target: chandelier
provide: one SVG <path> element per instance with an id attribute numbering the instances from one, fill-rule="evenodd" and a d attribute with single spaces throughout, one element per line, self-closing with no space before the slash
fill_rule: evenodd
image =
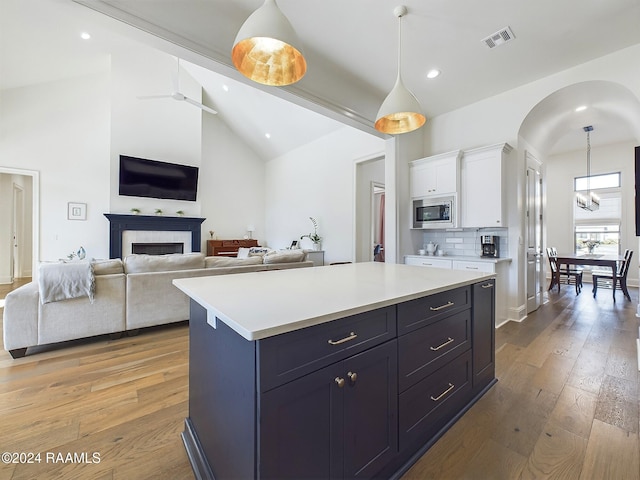
<path id="1" fill-rule="evenodd" d="M 587 193 L 583 194 L 579 192 L 576 193 L 576 202 L 578 207 L 588 211 L 595 211 L 599 209 L 600 203 L 600 198 L 590 189 L 591 171 L 591 157 L 590 132 L 593 131 L 593 126 L 587 126 L 583 128 L 587 135 Z"/>

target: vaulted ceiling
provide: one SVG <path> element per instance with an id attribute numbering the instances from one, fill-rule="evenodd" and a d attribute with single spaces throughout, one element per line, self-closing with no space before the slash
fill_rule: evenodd
<path id="1" fill-rule="evenodd" d="M 403 75 L 406 85 L 418 98 L 428 118 L 444 113 L 632 45 L 640 43 L 640 0 L 540 0 L 533 2 L 498 0 L 405 0 L 409 13 L 403 20 Z M 262 0 L 75 0 L 2 0 L 0 7 L 0 89 L 47 80 L 100 66 L 99 55 L 124 47 L 129 40 L 141 41 L 181 57 L 211 73 L 244 84 L 248 82 L 232 68 L 229 54 L 237 32 L 245 19 L 262 4 Z M 376 134 L 372 127 L 379 106 L 393 85 L 396 76 L 398 19 L 392 14 L 395 5 L 385 0 L 279 0 L 278 5 L 294 26 L 302 40 L 309 67 L 306 76 L 294 86 L 278 89 L 250 86 L 268 93 L 259 97 L 268 102 L 282 98 L 303 107 L 309 115 L 308 126 L 319 122 L 316 133 L 338 128 L 327 117 Z M 516 38 L 500 46 L 489 48 L 483 39 L 508 26 Z M 92 29 L 93 40 L 90 47 L 77 40 L 78 29 Z M 425 76 L 432 67 L 442 71 L 440 77 L 430 80 Z M 268 123 L 277 122 L 273 115 L 268 119 L 255 120 Z M 309 110 L 320 112 L 322 116 L 309 114 Z M 275 148 L 269 155 L 277 155 L 280 150 Z"/>

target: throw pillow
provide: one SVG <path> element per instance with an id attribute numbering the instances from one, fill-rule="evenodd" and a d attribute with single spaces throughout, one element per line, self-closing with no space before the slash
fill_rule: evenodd
<path id="1" fill-rule="evenodd" d="M 195 252 L 195 253 L 158 255 L 136 254 L 126 256 L 124 260 L 125 272 L 130 273 L 156 272 L 198 269 L 204 267 L 204 254 Z"/>
<path id="2" fill-rule="evenodd" d="M 291 250 L 273 251 L 263 256 L 263 261 L 265 264 L 286 263 L 291 263 L 300 262 L 304 261 L 306 254 L 303 250 L 297 249 Z"/>

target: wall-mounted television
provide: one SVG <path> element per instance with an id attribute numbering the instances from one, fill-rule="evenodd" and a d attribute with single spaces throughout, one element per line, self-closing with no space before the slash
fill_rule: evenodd
<path id="1" fill-rule="evenodd" d="M 120 155 L 119 186 L 119 194 L 126 196 L 148 197 L 152 198 L 196 201 L 199 167 L 190 166 Z"/>

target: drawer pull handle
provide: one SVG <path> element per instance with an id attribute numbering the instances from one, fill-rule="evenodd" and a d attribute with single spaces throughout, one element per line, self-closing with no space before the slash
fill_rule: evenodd
<path id="1" fill-rule="evenodd" d="M 352 340 L 356 338 L 357 338 L 357 334 L 353 333 L 355 332 L 350 332 L 350 335 L 342 339 L 338 340 L 328 340 L 328 343 L 332 345 L 338 345 Z"/>
<path id="2" fill-rule="evenodd" d="M 353 372 L 348 372 L 347 376 L 349 377 L 351 384 L 355 384 L 355 383 L 357 379 L 357 373 Z"/>
<path id="3" fill-rule="evenodd" d="M 454 339 L 450 337 L 447 338 L 449 339 L 437 347 L 430 346 L 432 347 L 429 348 L 433 351 L 436 351 L 453 342 L 454 342 Z"/>
<path id="4" fill-rule="evenodd" d="M 345 384 L 345 382 L 344 378 L 338 377 L 337 376 L 334 380 L 338 386 L 339 388 L 343 388 Z"/>
<path id="5" fill-rule="evenodd" d="M 493 286 L 493 284 L 489 283 L 488 284 L 484 284 L 480 287 L 487 289 L 485 288 L 492 288 Z"/>
<path id="6" fill-rule="evenodd" d="M 430 310 L 433 311 L 437 311 L 453 306 L 454 304 L 454 303 L 450 301 L 445 304 L 438 307 L 430 307 Z"/>
<path id="7" fill-rule="evenodd" d="M 442 393 L 439 396 L 434 398 L 433 396 L 430 397 L 432 401 L 438 401 L 444 396 L 451 391 L 451 390 L 456 387 L 453 384 L 449 383 L 449 387 Z"/>
<path id="8" fill-rule="evenodd" d="M 468 266 L 464 267 L 467 269 L 477 270 L 480 268 L 478 267 Z"/>

